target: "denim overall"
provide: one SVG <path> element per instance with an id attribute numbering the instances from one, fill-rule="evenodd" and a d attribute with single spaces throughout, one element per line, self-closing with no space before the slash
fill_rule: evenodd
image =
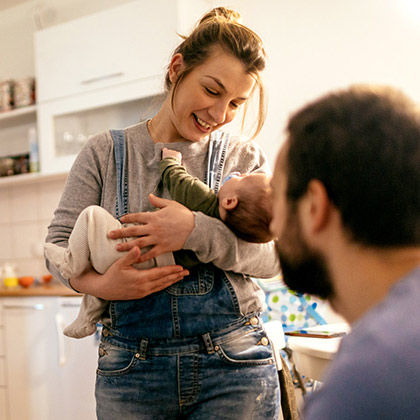
<path id="1" fill-rule="evenodd" d="M 109 308 L 111 327 L 104 326 L 100 345 L 96 387 L 97 415 L 99 420 L 170 419 L 278 419 L 280 400 L 277 370 L 274 361 L 271 346 L 262 327 L 258 314 L 241 315 L 238 301 L 233 288 L 223 271 L 210 264 L 199 264 L 190 270 L 190 275 L 164 290 L 138 300 L 112 301 Z M 112 131 L 117 171 L 117 217 L 128 211 L 127 169 L 125 163 L 124 131 Z M 206 181 L 215 191 L 219 188 L 229 137 L 213 133 L 210 141 L 209 158 Z"/>

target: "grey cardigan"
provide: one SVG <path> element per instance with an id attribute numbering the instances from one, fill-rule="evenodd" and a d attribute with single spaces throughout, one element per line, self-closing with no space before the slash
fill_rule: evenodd
<path id="1" fill-rule="evenodd" d="M 264 294 L 259 287 L 250 277 L 269 278 L 279 273 L 279 266 L 273 243 L 253 244 L 238 239 L 220 220 L 207 216 L 200 212 L 195 212 L 195 227 L 185 243 L 184 248 L 195 252 L 199 260 L 205 263 L 211 262 L 225 271 L 238 297 L 242 314 L 261 311 L 264 303 Z M 113 150 L 113 143 L 109 130 L 92 137 L 80 152 L 69 174 L 59 205 L 49 226 L 46 241 L 65 247 L 77 217 L 84 208 L 93 204 L 102 206 L 112 214 L 115 214 L 116 191 L 116 171 Z M 168 147 L 182 152 L 184 164 L 190 174 L 203 180 L 207 165 L 208 151 L 208 139 L 198 142 L 154 143 L 147 130 L 146 123 L 142 122 L 125 129 L 128 172 L 129 204 L 129 212 L 153 211 L 147 196 L 151 191 L 159 197 L 170 198 L 168 192 L 161 183 L 159 167 L 162 147 Z M 242 172 L 269 171 L 264 153 L 253 141 L 242 141 L 236 137 L 231 137 L 224 168 L 224 175 L 234 171 Z M 47 260 L 47 268 L 69 288 L 69 281 L 59 276 L 58 272 L 51 262 Z"/>

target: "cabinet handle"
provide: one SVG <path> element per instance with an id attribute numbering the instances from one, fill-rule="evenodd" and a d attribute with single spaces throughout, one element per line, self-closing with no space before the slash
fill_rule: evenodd
<path id="1" fill-rule="evenodd" d="M 66 364 L 67 360 L 65 347 L 64 336 L 63 329 L 64 331 L 64 322 L 63 318 L 60 314 L 56 314 L 56 326 L 57 330 L 58 350 L 58 364 L 61 368 L 62 367 Z"/>
<path id="2" fill-rule="evenodd" d="M 81 81 L 81 84 L 85 85 L 98 82 L 104 80 L 113 78 L 120 77 L 125 73 L 121 72 L 116 72 L 110 74 L 104 75 Z"/>
<path id="3" fill-rule="evenodd" d="M 3 304 L 4 309 L 8 309 L 17 310 L 21 309 L 32 310 L 43 310 L 45 309 L 45 305 L 43 304 L 23 305 L 17 305 L 19 304 L 13 305 L 9 304 L 5 304 L 4 306 Z"/>

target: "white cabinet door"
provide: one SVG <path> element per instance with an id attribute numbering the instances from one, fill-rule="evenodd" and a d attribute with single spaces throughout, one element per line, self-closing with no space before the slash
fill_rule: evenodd
<path id="1" fill-rule="evenodd" d="M 94 386 L 96 365 L 97 341 L 93 336 L 82 340 L 70 340 L 62 335 L 63 326 L 72 321 L 77 314 L 80 302 L 80 298 L 34 297 L 25 298 L 7 298 L 2 301 L 4 323 L 5 353 L 9 420 L 95 420 Z"/>
<path id="2" fill-rule="evenodd" d="M 171 52 L 178 42 L 176 33 L 177 27 L 177 0 L 136 0 L 126 4 L 36 32 L 35 37 L 35 60 L 37 79 L 37 97 L 39 103 L 71 95 L 146 78 L 164 73 Z"/>
<path id="3" fill-rule="evenodd" d="M 9 409 L 10 420 L 44 420 L 49 419 L 49 386 L 50 376 L 53 370 L 53 359 L 52 354 L 55 348 L 51 346 L 51 335 L 55 330 L 54 320 L 55 308 L 55 300 L 43 298 L 11 298 L 5 300 L 3 304 L 6 368 Z"/>
<path id="4" fill-rule="evenodd" d="M 69 171 L 74 160 L 87 138 L 91 135 L 113 128 L 122 128 L 139 122 L 154 115 L 158 110 L 163 98 L 162 93 L 163 79 L 158 76 L 119 85 L 110 86 L 99 90 L 82 93 L 76 96 L 71 96 L 42 103 L 38 105 L 38 126 L 41 170 L 43 174 L 64 172 Z"/>

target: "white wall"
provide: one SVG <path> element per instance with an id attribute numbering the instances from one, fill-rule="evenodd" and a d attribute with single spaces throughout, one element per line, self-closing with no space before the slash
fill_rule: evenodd
<path id="1" fill-rule="evenodd" d="M 244 21 L 261 36 L 265 43 L 269 58 L 265 76 L 269 97 L 268 119 L 259 139 L 273 165 L 279 145 L 283 139 L 283 131 L 288 116 L 300 106 L 331 89 L 343 87 L 353 83 L 373 83 L 388 84 L 401 88 L 416 101 L 420 102 L 420 2 L 415 0 L 231 0 L 227 1 L 208 1 L 210 5 L 231 5 L 243 14 Z"/>

